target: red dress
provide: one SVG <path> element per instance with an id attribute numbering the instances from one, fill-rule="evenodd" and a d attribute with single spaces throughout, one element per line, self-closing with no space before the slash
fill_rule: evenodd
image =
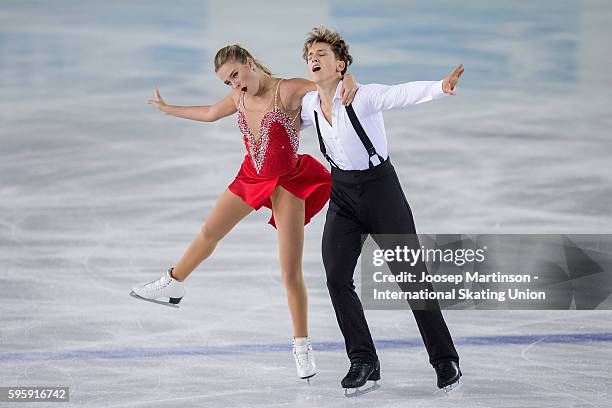
<path id="1" fill-rule="evenodd" d="M 244 111 L 244 93 L 241 94 L 238 110 L 238 125 L 242 133 L 247 153 L 235 179 L 227 188 L 256 210 L 264 206 L 272 210 L 271 196 L 277 186 L 281 186 L 297 197 L 305 201 L 305 224 L 324 207 L 329 198 L 331 189 L 331 175 L 322 164 L 310 155 L 297 153 L 299 145 L 298 133 L 293 125 L 297 115 L 292 120 L 278 105 L 278 93 L 282 79 L 276 87 L 273 110 L 264 113 L 261 121 L 259 138 L 255 138 L 248 126 Z M 269 223 L 276 228 L 273 212 Z"/>

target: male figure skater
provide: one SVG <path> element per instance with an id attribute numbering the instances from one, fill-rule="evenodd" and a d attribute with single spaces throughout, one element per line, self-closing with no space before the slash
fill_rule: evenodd
<path id="1" fill-rule="evenodd" d="M 302 102 L 302 127 L 316 126 L 322 153 L 331 164 L 332 190 L 322 240 L 322 253 L 329 292 L 340 328 L 345 340 L 346 349 L 351 365 L 341 384 L 345 390 L 362 387 L 369 380 L 380 380 L 380 365 L 360 300 L 355 291 L 353 276 L 356 263 L 361 251 L 365 234 L 416 234 L 412 214 L 394 169 L 389 159 L 382 111 L 429 101 L 448 94 L 455 95 L 454 89 L 464 69 L 461 64 L 444 80 L 435 82 L 423 81 L 406 83 L 392 86 L 374 84 L 360 85 L 351 106 L 342 106 L 340 94 L 343 75 L 353 60 L 347 45 L 338 33 L 321 26 L 310 32 L 304 43 L 303 56 L 307 60 L 310 77 L 317 84 L 317 90 L 306 94 Z M 425 310 L 412 310 L 432 364 L 437 374 L 437 386 L 448 391 L 457 385 L 460 377 L 459 358 L 437 302 L 433 300 Z M 413 244 L 418 247 L 418 239 L 413 235 Z M 388 264 L 394 273 L 397 265 Z"/>

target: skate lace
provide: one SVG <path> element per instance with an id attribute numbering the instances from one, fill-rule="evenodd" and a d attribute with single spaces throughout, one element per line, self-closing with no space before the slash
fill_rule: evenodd
<path id="1" fill-rule="evenodd" d="M 296 357 L 299 365 L 303 367 L 307 367 L 309 365 L 310 355 L 309 351 L 310 347 L 309 346 L 311 345 L 308 345 L 304 347 L 299 347 L 300 350 L 298 352 L 298 347 L 294 347 L 294 354 Z"/>
<path id="2" fill-rule="evenodd" d="M 369 364 L 361 362 L 352 362 L 348 372 L 347 375 L 353 375 L 357 376 L 362 370 L 362 368 L 369 365 Z"/>
<path id="3" fill-rule="evenodd" d="M 149 292 L 156 292 L 162 290 L 167 287 L 170 283 L 170 281 L 164 278 L 166 278 L 167 277 L 163 276 L 162 277 L 145 285 L 145 290 Z"/>
<path id="4" fill-rule="evenodd" d="M 436 366 L 436 370 L 438 375 L 443 376 L 449 375 L 450 373 L 454 372 L 455 368 L 452 364 L 440 364 Z"/>

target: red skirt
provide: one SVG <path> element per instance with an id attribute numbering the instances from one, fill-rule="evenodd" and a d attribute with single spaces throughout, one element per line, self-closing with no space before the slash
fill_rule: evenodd
<path id="1" fill-rule="evenodd" d="M 230 191 L 242 198 L 247 204 L 257 210 L 263 206 L 272 210 L 271 196 L 277 186 L 281 186 L 297 197 L 305 201 L 305 217 L 304 224 L 308 223 L 314 215 L 318 213 L 325 205 L 329 198 L 331 190 L 331 176 L 329 172 L 318 160 L 307 154 L 299 155 L 296 167 L 288 173 L 274 177 L 265 177 L 257 174 L 249 155 L 247 154 L 235 179 L 228 187 Z M 269 223 L 276 228 L 273 211 Z"/>

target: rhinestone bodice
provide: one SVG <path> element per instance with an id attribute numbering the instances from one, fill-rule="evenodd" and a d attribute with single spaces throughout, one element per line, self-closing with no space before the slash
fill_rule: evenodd
<path id="1" fill-rule="evenodd" d="M 244 111 L 244 94 L 241 94 L 240 103 L 242 107 L 238 106 L 238 125 L 243 137 L 246 149 L 258 174 L 268 177 L 275 177 L 291 171 L 297 165 L 299 142 L 298 132 L 293 124 L 298 114 L 292 119 L 278 106 L 278 92 L 281 80 L 276 88 L 273 109 L 265 113 L 260 122 L 259 137 L 255 137 L 248 125 Z"/>

